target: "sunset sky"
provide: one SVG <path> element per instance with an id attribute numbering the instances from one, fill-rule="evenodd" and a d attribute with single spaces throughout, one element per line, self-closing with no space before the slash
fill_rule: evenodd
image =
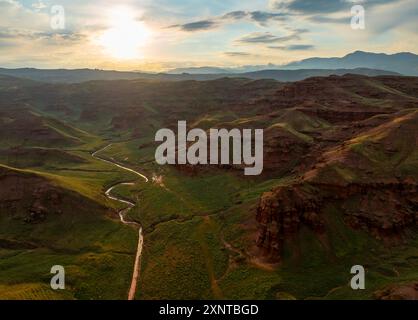
<path id="1" fill-rule="evenodd" d="M 227 66 L 279 64 L 314 56 L 328 57 L 341 56 L 356 50 L 391 53 L 406 51 L 418 53 L 418 9 L 417 0 L 247 0 L 144 0 L 136 1 L 94 0 L 90 1 L 76 0 L 20 0 L 0 0 L 0 67 L 77 68 L 92 68 L 130 70 L 161 71 L 178 67 L 203 66 Z M 365 7 L 366 30 L 351 30 L 351 8 L 355 3 Z M 65 28 L 55 29 L 51 27 L 51 19 L 56 19 L 50 8 L 58 5 L 63 7 L 65 15 Z"/>

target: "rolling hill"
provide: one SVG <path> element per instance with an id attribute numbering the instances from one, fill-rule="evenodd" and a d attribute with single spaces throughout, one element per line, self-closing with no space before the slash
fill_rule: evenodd
<path id="1" fill-rule="evenodd" d="M 144 241 L 140 276 L 136 299 L 284 299 L 369 299 L 386 297 L 404 287 L 412 288 L 417 276 L 417 176 L 418 78 L 393 75 L 371 77 L 353 74 L 340 75 L 313 77 L 290 83 L 262 79 L 224 78 L 208 81 L 163 81 L 155 79 L 96 81 L 77 83 L 47 83 L 4 76 L 0 78 L 0 120 L 2 125 L 0 151 L 0 270 L 0 298 L 124 299 L 128 290 L 137 240 L 135 229 L 120 223 L 116 212 L 122 205 L 105 197 L 104 192 L 121 181 L 135 181 L 132 174 L 92 157 L 93 152 L 102 149 L 101 156 L 150 176 L 150 182 L 119 185 L 113 193 L 138 205 L 126 217 L 143 225 Z M 260 177 L 246 178 L 238 166 L 160 166 L 155 163 L 155 132 L 161 128 L 175 128 L 178 120 L 186 120 L 191 128 L 264 128 L 264 172 Z M 69 283 L 67 291 L 57 295 L 49 289 L 50 267 L 56 264 L 65 264 Z M 351 277 L 350 268 L 357 264 L 366 265 L 368 277 L 366 290 L 354 291 L 347 285 Z M 109 278 L 115 279 L 109 288 Z"/>
<path id="2" fill-rule="evenodd" d="M 396 72 L 404 75 L 413 76 L 418 76 L 418 56 L 412 53 L 406 52 L 393 54 L 375 53 L 360 51 L 356 51 L 340 58 L 311 58 L 288 64 L 285 67 L 289 69 L 313 68 L 320 69 L 324 69 L 345 68 L 349 69 L 356 68 L 362 68 L 379 69 Z"/>
<path id="3" fill-rule="evenodd" d="M 400 74 L 414 76 L 418 76 L 418 57 L 415 53 L 406 52 L 391 54 L 377 53 L 360 51 L 356 51 L 341 57 L 310 58 L 281 65 L 273 64 L 253 66 L 246 66 L 220 69 L 207 67 L 189 68 L 180 68 L 169 71 L 169 73 L 174 74 L 188 73 L 192 74 L 207 73 L 246 73 L 267 70 L 287 70 L 310 69 L 374 69 L 391 71 Z M 204 73 L 199 71 L 204 69 Z"/>
<path id="4" fill-rule="evenodd" d="M 202 69 L 202 73 L 195 72 L 178 74 L 174 73 L 161 73 L 155 74 L 136 72 L 127 72 L 85 69 L 75 70 L 57 69 L 55 70 L 26 68 L 20 69 L 10 69 L 0 68 L 0 74 L 14 77 L 18 77 L 32 80 L 53 83 L 77 83 L 89 81 L 104 80 L 127 80 L 140 79 L 164 81 L 207 81 L 225 78 L 246 78 L 255 80 L 268 79 L 273 79 L 279 81 L 296 81 L 315 76 L 343 75 L 349 73 L 369 76 L 386 75 L 399 75 L 399 73 L 377 69 L 363 68 L 349 68 L 345 69 L 337 68 L 326 68 L 322 69 L 318 68 L 314 68 L 293 70 L 264 70 L 249 72 L 228 72 L 222 73 L 218 72 L 208 73 L 207 69 Z"/>

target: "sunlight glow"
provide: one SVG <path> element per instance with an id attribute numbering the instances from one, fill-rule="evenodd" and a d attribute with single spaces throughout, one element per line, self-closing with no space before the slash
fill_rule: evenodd
<path id="1" fill-rule="evenodd" d="M 110 28 L 107 30 L 99 37 L 98 42 L 104 49 L 106 54 L 118 59 L 133 59 L 144 58 L 140 50 L 142 48 L 149 42 L 151 36 L 151 32 L 143 22 L 136 19 L 136 18 L 132 11 L 127 8 L 114 8 L 111 12 L 109 19 Z"/>

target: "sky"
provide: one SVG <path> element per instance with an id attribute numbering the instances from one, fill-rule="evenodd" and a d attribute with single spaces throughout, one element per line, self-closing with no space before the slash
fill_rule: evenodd
<path id="1" fill-rule="evenodd" d="M 54 68 L 89 68 L 161 72 L 174 68 L 203 66 L 232 67 L 250 65 L 283 64 L 311 57 L 327 57 L 342 56 L 357 50 L 388 53 L 407 52 L 418 53 L 418 0 L 193 0 L 19 0 L 0 0 L 0 66 L 12 68 L 21 67 Z M 364 9 L 365 29 L 352 29 L 352 7 L 360 4 Z"/>

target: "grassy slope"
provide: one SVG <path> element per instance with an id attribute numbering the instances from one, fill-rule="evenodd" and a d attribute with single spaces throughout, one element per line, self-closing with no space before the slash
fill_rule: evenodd
<path id="1" fill-rule="evenodd" d="M 409 245 L 386 248 L 365 234 L 347 229 L 337 208 L 328 208 L 329 229 L 327 240 L 321 239 L 308 230 L 303 230 L 295 243 L 288 243 L 285 262 L 278 268 L 270 270 L 245 256 L 245 249 L 252 244 L 255 226 L 254 209 L 261 194 L 276 185 L 289 183 L 294 177 L 287 177 L 264 181 L 249 181 L 236 174 L 226 174 L 217 170 L 195 177 L 185 175 L 172 168 L 163 168 L 152 165 L 154 147 L 144 144 L 152 139 L 147 133 L 138 139 L 114 144 L 103 153 L 151 176 L 162 175 L 164 186 L 151 183 L 121 187 L 114 191 L 139 202 L 139 208 L 129 212 L 132 218 L 142 222 L 145 228 L 145 241 L 140 282 L 137 298 L 221 298 L 254 299 L 291 297 L 302 298 L 370 298 L 374 289 L 388 283 L 407 281 L 417 277 L 418 252 L 415 240 Z M 45 296 L 58 299 L 56 293 L 45 293 L 45 281 L 50 280 L 47 266 L 57 259 L 70 266 L 71 297 L 80 298 L 121 298 L 125 296 L 132 257 L 125 254 L 135 246 L 135 234 L 111 219 L 91 221 L 88 226 L 75 225 L 62 235 L 62 244 L 52 230 L 63 224 L 71 226 L 71 221 L 53 221 L 39 232 L 39 237 L 58 240 L 59 249 L 46 247 L 39 250 L 5 250 L 4 255 L 5 282 L 9 279 L 18 279 L 6 285 L 16 297 L 21 297 L 21 286 L 27 286 L 26 297 Z M 129 177 L 113 167 L 91 159 L 88 150 L 94 150 L 106 144 L 98 135 L 115 138 L 127 137 L 131 131 L 109 135 L 103 128 L 109 129 L 109 119 L 105 112 L 98 122 L 82 122 L 82 128 L 96 132 L 96 136 L 84 135 L 74 128 L 48 120 L 48 124 L 65 136 L 83 140 L 82 145 L 66 147 L 66 152 L 85 159 L 85 163 L 70 164 L 65 163 L 29 168 L 40 174 L 103 204 L 114 206 L 101 196 L 105 186 Z M 270 125 L 277 124 L 302 139 L 307 139 L 306 133 L 328 127 L 328 123 L 303 116 L 292 110 L 269 120 Z M 247 119 L 232 113 L 220 113 L 212 115 L 198 115 L 195 125 L 212 127 L 214 123 L 266 125 L 263 119 L 249 115 Z M 351 291 L 347 285 L 350 279 L 349 269 L 360 262 L 368 265 L 367 291 L 359 292 Z M 187 117 L 194 119 L 199 112 L 189 107 L 201 102 L 197 96 L 194 102 L 185 105 L 183 109 L 175 110 L 175 114 L 184 115 L 184 109 L 193 110 Z M 167 111 L 148 103 L 144 108 L 157 119 Z M 88 93 L 96 92 L 103 83 L 90 83 L 86 89 Z M 107 288 L 109 275 L 112 279 L 124 275 L 119 282 Z M 12 237 L 27 231 L 11 227 Z M 80 244 L 73 243 L 73 236 L 79 233 Z M 170 101 L 162 100 L 159 105 L 171 105 Z M 7 290 L 0 286 L 0 294 L 6 295 Z M 76 246 L 76 253 L 65 251 Z M 173 105 L 177 105 L 178 98 L 172 98 Z M 45 265 L 40 262 L 33 267 L 34 261 L 45 261 Z M 34 285 L 31 279 L 41 279 Z M 70 297 L 63 292 L 61 298 Z M 202 93 L 203 99 L 210 93 Z"/>
<path id="2" fill-rule="evenodd" d="M 0 216 L 0 232 L 3 243 L 0 253 L 0 269 L 1 297 L 11 299 L 52 298 L 66 298 L 89 299 L 93 298 L 124 299 L 130 281 L 131 269 L 136 242 L 136 232 L 122 225 L 115 219 L 108 217 L 104 207 L 74 191 L 65 191 L 60 186 L 53 187 L 65 195 L 60 210 L 60 214 L 49 212 L 44 222 L 32 224 L 25 223 L 18 217 L 27 215 L 25 203 L 33 201 L 25 196 L 13 210 L 13 214 L 3 209 Z M 49 270 L 54 265 L 63 265 L 66 269 L 66 278 L 67 290 L 54 292 L 48 286 L 50 278 Z M 22 171 L 11 171 L 22 176 L 32 176 L 37 180 L 36 175 Z M 118 280 L 111 283 L 104 280 L 113 277 Z M 25 184 L 31 183 L 29 177 Z"/>
<path id="3" fill-rule="evenodd" d="M 132 176 L 112 166 L 93 159 L 87 150 L 96 150 L 104 143 L 98 138 L 49 118 L 44 121 L 64 137 L 77 138 L 80 143 L 76 148 L 68 150 L 43 148 L 24 149 L 22 157 L 11 159 L 6 153 L 2 159 L 3 163 L 18 164 L 26 169 L 20 169 L 1 166 L 20 175 L 33 175 L 44 178 L 59 189 L 73 196 L 63 201 L 62 214 L 58 215 L 50 214 L 44 222 L 37 224 L 27 224 L 15 217 L 27 214 L 23 203 L 12 216 L 7 210 L 1 209 L 0 220 L 0 238 L 8 242 L 0 248 L 0 297 L 7 299 L 125 299 L 129 287 L 137 238 L 136 231 L 121 224 L 116 216 L 110 218 L 102 206 L 113 207 L 120 205 L 102 196 L 106 186 L 118 181 L 132 178 Z M 52 291 L 49 286 L 50 276 L 49 271 L 52 266 L 58 264 L 65 266 L 67 287 L 65 291 Z M 28 241 L 35 246 L 27 248 L 22 241 Z M 16 245 L 10 246 L 10 240 Z M 115 280 L 111 282 L 106 280 L 110 278 Z"/>
<path id="4" fill-rule="evenodd" d="M 254 209 L 261 194 L 273 186 L 284 185 L 292 181 L 292 177 L 263 181 L 248 181 L 236 174 L 217 174 L 216 170 L 196 177 L 184 175 L 175 169 L 156 167 L 145 161 L 140 167 L 150 174 L 162 175 L 164 187 L 154 184 L 125 188 L 119 192 L 127 198 L 139 197 L 141 209 L 132 212 L 133 217 L 144 224 L 146 231 L 141 280 L 137 298 L 197 298 L 271 299 L 282 298 L 315 299 L 329 298 L 342 299 L 372 299 L 374 291 L 388 284 L 412 281 L 416 276 L 418 251 L 414 247 L 418 240 L 409 236 L 410 244 L 388 248 L 365 233 L 348 229 L 338 208 L 327 208 L 328 231 L 326 239 L 321 239 L 309 230 L 302 230 L 299 239 L 287 245 L 285 262 L 278 268 L 270 270 L 245 256 L 244 250 L 254 241 L 247 235 L 254 231 Z M 352 291 L 348 285 L 351 278 L 350 269 L 354 264 L 364 264 L 367 269 L 367 291 Z M 108 155 L 131 161 L 126 155 L 135 153 L 143 159 L 152 159 L 152 148 L 132 151 L 128 142 L 108 150 Z M 233 250 L 226 247 L 224 241 L 233 246 Z"/>
<path id="5" fill-rule="evenodd" d="M 248 230 L 254 230 L 254 208 L 260 195 L 273 185 L 289 183 L 290 179 L 275 180 L 249 183 L 238 175 L 216 175 L 216 171 L 196 177 L 188 177 L 171 168 L 158 169 L 163 177 L 164 187 L 152 183 L 133 187 L 127 186 L 116 191 L 127 198 L 139 199 L 140 209 L 131 215 L 144 224 L 146 231 L 141 277 L 137 297 L 143 299 L 171 298 L 176 299 L 208 298 L 263 299 L 295 297 L 299 299 L 316 298 L 371 298 L 374 290 L 390 283 L 406 281 L 415 277 L 416 257 L 417 251 L 408 246 L 401 246 L 389 251 L 366 234 L 347 229 L 336 208 L 328 208 L 331 229 L 328 235 L 332 248 L 328 247 L 309 230 L 304 230 L 296 244 L 289 244 L 286 262 L 277 269 L 269 270 L 238 254 L 234 250 L 244 252 L 249 243 Z M 368 266 L 368 290 L 360 292 L 351 291 L 348 286 L 351 276 L 349 272 L 351 266 L 361 263 Z M 145 171 L 152 172 L 155 168 L 145 164 Z M 224 241 L 231 245 L 235 250 L 226 248 Z M 396 265 L 402 260 L 409 261 L 402 266 Z M 351 245 L 346 245 L 349 238 Z"/>

